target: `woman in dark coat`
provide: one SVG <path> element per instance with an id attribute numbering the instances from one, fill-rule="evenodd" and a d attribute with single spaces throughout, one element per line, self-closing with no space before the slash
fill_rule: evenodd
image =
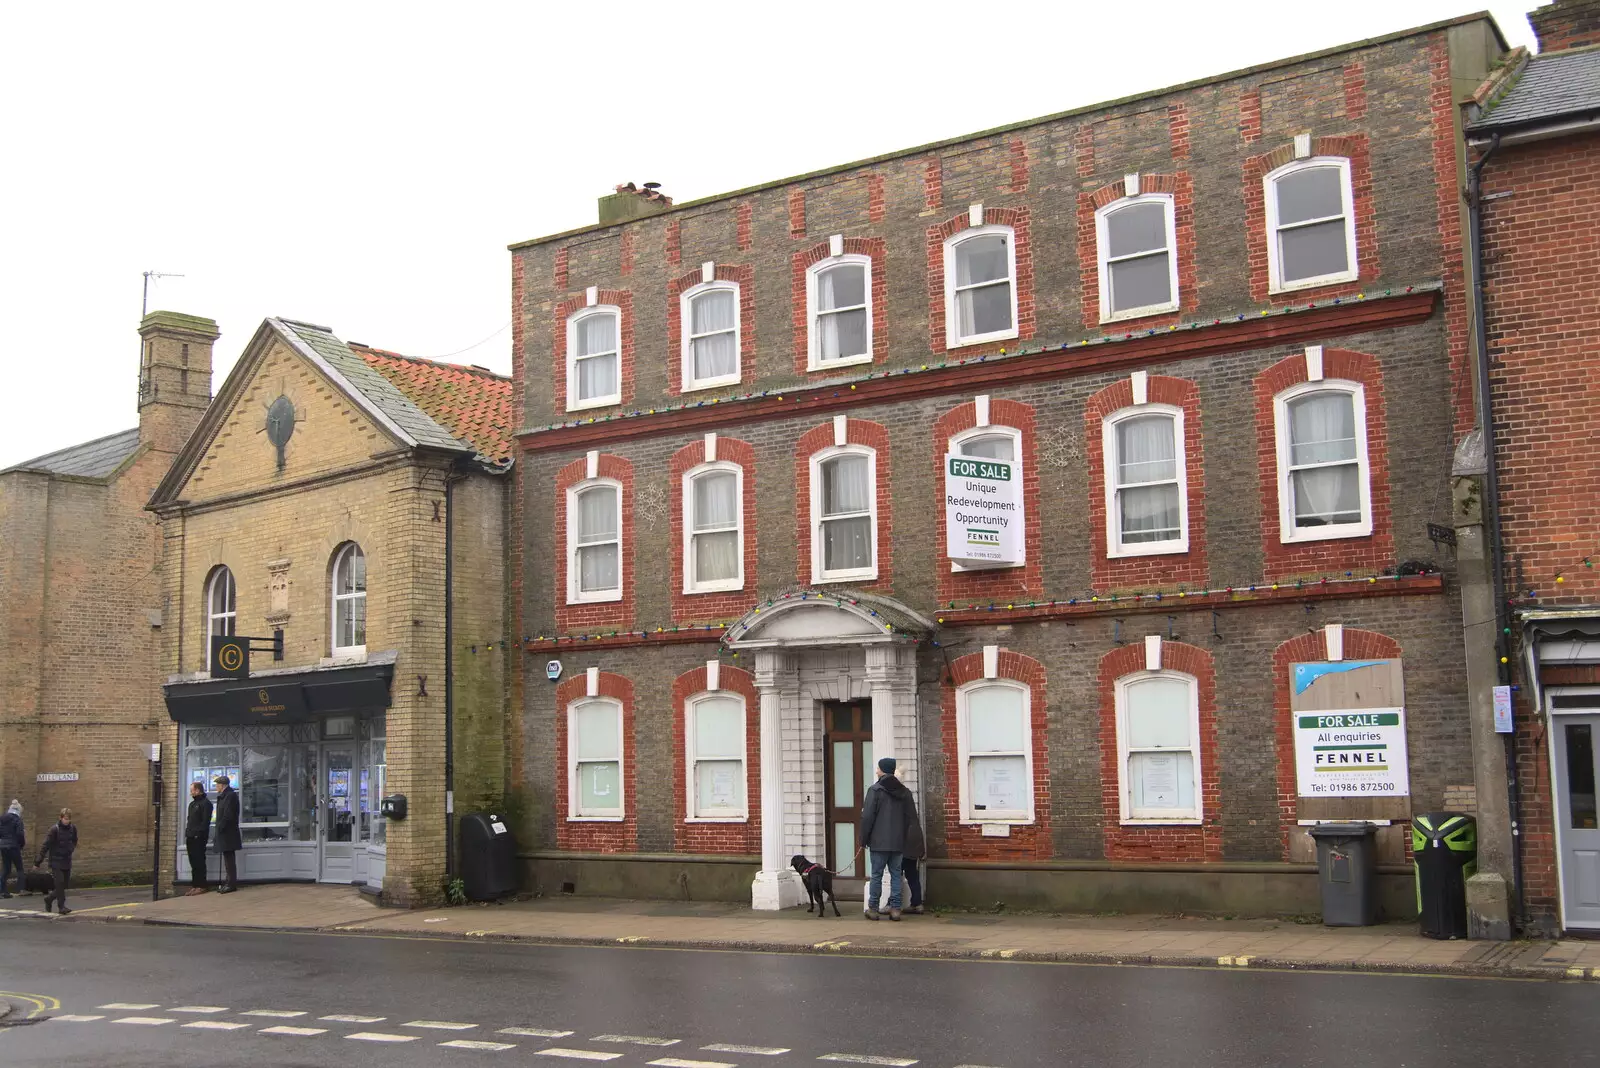
<path id="1" fill-rule="evenodd" d="M 73 855 L 78 843 L 78 831 L 73 823 L 70 809 L 62 808 L 58 821 L 48 832 L 41 851 L 34 866 L 39 867 L 48 856 L 53 880 L 53 889 L 45 896 L 44 909 L 49 913 L 53 901 L 59 905 L 59 913 L 64 916 L 72 911 L 66 906 L 65 896 L 70 877 Z"/>
<path id="2" fill-rule="evenodd" d="M 21 802 L 13 798 L 8 809 L 0 818 L 0 898 L 12 898 L 8 888 L 13 869 L 17 875 L 19 893 L 23 888 L 23 865 L 22 852 L 26 844 Z"/>

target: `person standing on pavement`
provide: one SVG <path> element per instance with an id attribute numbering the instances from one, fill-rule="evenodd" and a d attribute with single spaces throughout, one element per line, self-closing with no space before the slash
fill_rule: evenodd
<path id="1" fill-rule="evenodd" d="M 240 827 L 240 803 L 227 775 L 218 775 L 214 781 L 217 788 L 215 841 L 216 849 L 223 854 L 225 873 L 225 884 L 217 889 L 219 893 L 231 893 L 237 889 L 236 853 L 242 846 Z"/>
<path id="2" fill-rule="evenodd" d="M 879 920 L 881 913 L 878 908 L 885 869 L 889 871 L 890 887 L 887 911 L 892 922 L 901 919 L 902 867 L 909 825 L 918 821 L 912 794 L 894 775 L 898 762 L 892 757 L 883 757 L 877 763 L 877 779 L 866 793 L 860 827 L 860 841 L 870 852 L 869 906 L 865 916 L 870 920 Z"/>
<path id="3" fill-rule="evenodd" d="M 47 834 L 43 847 L 33 866 L 40 867 L 48 856 L 54 887 L 45 897 L 44 910 L 50 913 L 53 900 L 58 906 L 59 915 L 68 915 L 71 910 L 66 906 L 65 897 L 70 878 L 72 858 L 78 843 L 78 832 L 72 821 L 71 809 L 62 808 L 56 823 Z"/>
<path id="4" fill-rule="evenodd" d="M 8 899 L 13 896 L 8 888 L 12 872 L 16 871 L 19 894 L 23 889 L 24 877 L 23 850 L 26 846 L 25 829 L 22 817 L 22 807 L 19 800 L 13 799 L 8 809 L 0 818 L 0 899 Z"/>
<path id="5" fill-rule="evenodd" d="M 191 887 L 186 896 L 206 893 L 207 886 L 206 853 L 213 809 L 201 781 L 191 783 L 191 800 L 187 810 L 185 830 L 185 844 L 191 871 Z"/>
<path id="6" fill-rule="evenodd" d="M 926 855 L 925 837 L 913 804 L 908 810 L 905 850 L 902 861 L 902 871 L 909 894 L 909 903 L 903 912 L 918 915 L 923 914 L 923 899 L 919 863 Z"/>

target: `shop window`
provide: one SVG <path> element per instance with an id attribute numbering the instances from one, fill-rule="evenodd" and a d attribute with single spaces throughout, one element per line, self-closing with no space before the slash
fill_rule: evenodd
<path id="1" fill-rule="evenodd" d="M 683 482 L 684 533 L 684 593 L 696 593 L 742 589 L 743 585 L 743 470 L 731 462 L 698 465 L 687 473 Z"/>
<path id="2" fill-rule="evenodd" d="M 958 758 L 961 764 L 960 789 L 961 818 L 963 822 L 1028 824 L 1034 821 L 1031 689 L 1020 683 L 1003 680 L 986 680 L 969 684 L 957 690 Z"/>
<path id="3" fill-rule="evenodd" d="M 877 540 L 876 450 L 862 446 L 841 446 L 816 454 L 811 461 L 811 497 L 813 573 L 814 582 L 869 580 L 877 578 L 876 544 Z"/>
<path id="4" fill-rule="evenodd" d="M 333 650 L 335 657 L 364 654 L 366 646 L 367 599 L 367 578 L 364 552 L 357 543 L 347 542 L 336 551 L 332 571 L 332 594 Z"/>
<path id="5" fill-rule="evenodd" d="M 620 820 L 624 817 L 622 710 L 621 703 L 608 699 L 588 699 L 572 703 L 568 710 L 569 764 L 570 778 L 569 801 L 569 820 Z"/>
<path id="6" fill-rule="evenodd" d="M 1186 457 L 1184 451 L 1184 417 L 1181 408 L 1147 404 L 1125 409 L 1107 418 L 1103 424 L 1107 513 L 1107 555 L 1113 558 L 1188 551 Z"/>
<path id="7" fill-rule="evenodd" d="M 568 319 L 566 380 L 568 385 L 567 409 L 574 410 L 620 403 L 620 308 L 598 304 L 579 311 Z"/>
<path id="8" fill-rule="evenodd" d="M 1178 310 L 1178 279 L 1174 201 L 1170 194 L 1148 194 L 1117 200 L 1096 212 L 1099 269 L 1100 319 L 1104 322 Z"/>
<path id="9" fill-rule="evenodd" d="M 568 603 L 617 601 L 621 599 L 621 484 L 610 480 L 594 480 L 571 488 L 568 492 L 567 512 L 568 518 Z"/>
<path id="10" fill-rule="evenodd" d="M 980 226 L 961 231 L 946 242 L 944 249 L 945 256 L 947 344 L 949 348 L 1017 337 L 1017 301 L 1014 233 L 1010 226 Z"/>
<path id="11" fill-rule="evenodd" d="M 1357 279 L 1357 249 L 1350 166 L 1348 158 L 1318 157 L 1293 162 L 1268 174 L 1264 177 L 1270 285 L 1274 293 Z"/>
<path id="12" fill-rule="evenodd" d="M 844 254 L 821 261 L 808 269 L 807 277 L 810 356 L 809 369 L 818 370 L 872 361 L 871 258 L 863 255 Z"/>
<path id="13" fill-rule="evenodd" d="M 206 588 L 206 632 L 208 636 L 208 654 L 207 661 L 209 665 L 209 647 L 213 638 L 231 636 L 236 633 L 237 611 L 235 582 L 230 569 L 224 565 L 212 569 Z"/>
<path id="14" fill-rule="evenodd" d="M 735 383 L 740 380 L 740 292 L 738 282 L 718 280 L 696 286 L 684 292 L 680 299 L 683 324 L 683 390 L 688 391 Z"/>
<path id="15" fill-rule="evenodd" d="M 1122 823 L 1196 824 L 1201 820 L 1199 723 L 1196 679 L 1176 672 L 1143 672 L 1117 680 L 1115 694 L 1117 725 L 1120 811 Z"/>
<path id="16" fill-rule="evenodd" d="M 1285 543 L 1371 535 L 1372 527 L 1364 386 L 1351 382 L 1320 381 L 1300 385 L 1274 398 L 1281 539 Z"/>
<path id="17" fill-rule="evenodd" d="M 746 795 L 746 708 L 742 696 L 720 691 L 695 696 L 686 704 L 687 720 L 685 727 L 687 781 L 688 817 L 691 821 L 703 820 L 744 821 L 748 815 Z"/>

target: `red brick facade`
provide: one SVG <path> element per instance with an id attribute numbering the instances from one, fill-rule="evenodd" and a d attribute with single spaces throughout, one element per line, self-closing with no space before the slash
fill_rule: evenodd
<path id="1" fill-rule="evenodd" d="M 746 750 L 745 757 L 747 818 L 736 822 L 704 822 L 691 820 L 688 815 L 689 779 L 685 764 L 687 752 L 687 706 L 690 698 L 708 691 L 708 672 L 704 665 L 679 675 L 674 681 L 672 690 L 675 811 L 675 847 L 681 851 L 700 854 L 755 854 L 761 851 L 761 825 L 759 696 L 752 675 L 728 664 L 718 664 L 718 692 L 738 695 L 744 701 Z"/>
<path id="2" fill-rule="evenodd" d="M 586 673 L 577 673 L 558 684 L 554 693 L 558 714 L 555 719 L 553 755 L 555 764 L 554 789 L 557 847 L 564 850 L 601 853 L 632 852 L 637 846 L 638 813 L 636 788 L 637 764 L 634 743 L 634 685 L 622 675 L 600 672 L 596 694 L 588 694 Z M 590 696 L 614 700 L 621 705 L 621 742 L 623 814 L 622 820 L 576 820 L 571 818 L 571 774 L 568 745 L 570 706 Z"/>
<path id="3" fill-rule="evenodd" d="M 736 618 L 748 609 L 751 599 L 748 588 L 753 585 L 757 563 L 756 492 L 757 478 L 755 452 L 747 442 L 718 435 L 716 442 L 716 462 L 735 465 L 741 469 L 742 489 L 741 493 L 744 588 L 734 591 L 695 593 L 684 592 L 688 583 L 685 532 L 686 512 L 689 506 L 684 477 L 691 470 L 706 462 L 706 446 L 703 438 L 691 442 L 675 452 L 670 460 L 667 499 L 672 535 L 671 539 L 673 567 L 671 592 L 673 621 L 679 623 L 699 623 L 724 622 Z"/>
<path id="4" fill-rule="evenodd" d="M 1025 684 L 1030 692 L 1034 823 L 1011 826 L 1009 838 L 984 837 L 980 825 L 961 823 L 960 796 L 960 776 L 965 773 L 956 757 L 958 751 L 957 692 L 961 687 L 984 678 L 984 655 L 981 651 L 952 660 L 941 696 L 941 736 L 947 757 L 943 805 L 948 857 L 957 860 L 1048 860 L 1053 854 L 1050 830 L 1050 791 L 1046 673 L 1043 664 L 1032 657 L 1002 648 L 998 652 L 996 678 Z"/>
<path id="5" fill-rule="evenodd" d="M 633 465 L 627 460 L 610 454 L 600 454 L 595 478 L 616 481 L 621 487 L 620 572 L 621 600 L 569 604 L 570 577 L 567 515 L 568 491 L 588 479 L 587 456 L 569 463 L 557 474 L 551 506 L 554 514 L 554 545 L 559 547 L 553 562 L 556 578 L 554 599 L 557 625 L 562 630 L 589 627 L 627 627 L 633 620 L 635 591 L 634 496 Z"/>

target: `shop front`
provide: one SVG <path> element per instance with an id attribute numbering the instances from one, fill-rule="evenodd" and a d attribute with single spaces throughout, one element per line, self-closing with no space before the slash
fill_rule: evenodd
<path id="1" fill-rule="evenodd" d="M 243 846 L 238 859 L 239 878 L 249 881 L 311 881 L 381 888 L 386 867 L 386 822 L 379 811 L 387 780 L 386 723 L 394 661 L 393 653 L 376 655 L 361 665 L 257 673 L 247 680 L 176 680 L 165 687 L 167 707 L 179 730 L 179 778 L 185 805 L 190 783 L 201 782 L 214 801 L 216 776 L 227 775 L 239 795 Z M 191 877 L 182 841 L 175 842 L 178 880 Z"/>

